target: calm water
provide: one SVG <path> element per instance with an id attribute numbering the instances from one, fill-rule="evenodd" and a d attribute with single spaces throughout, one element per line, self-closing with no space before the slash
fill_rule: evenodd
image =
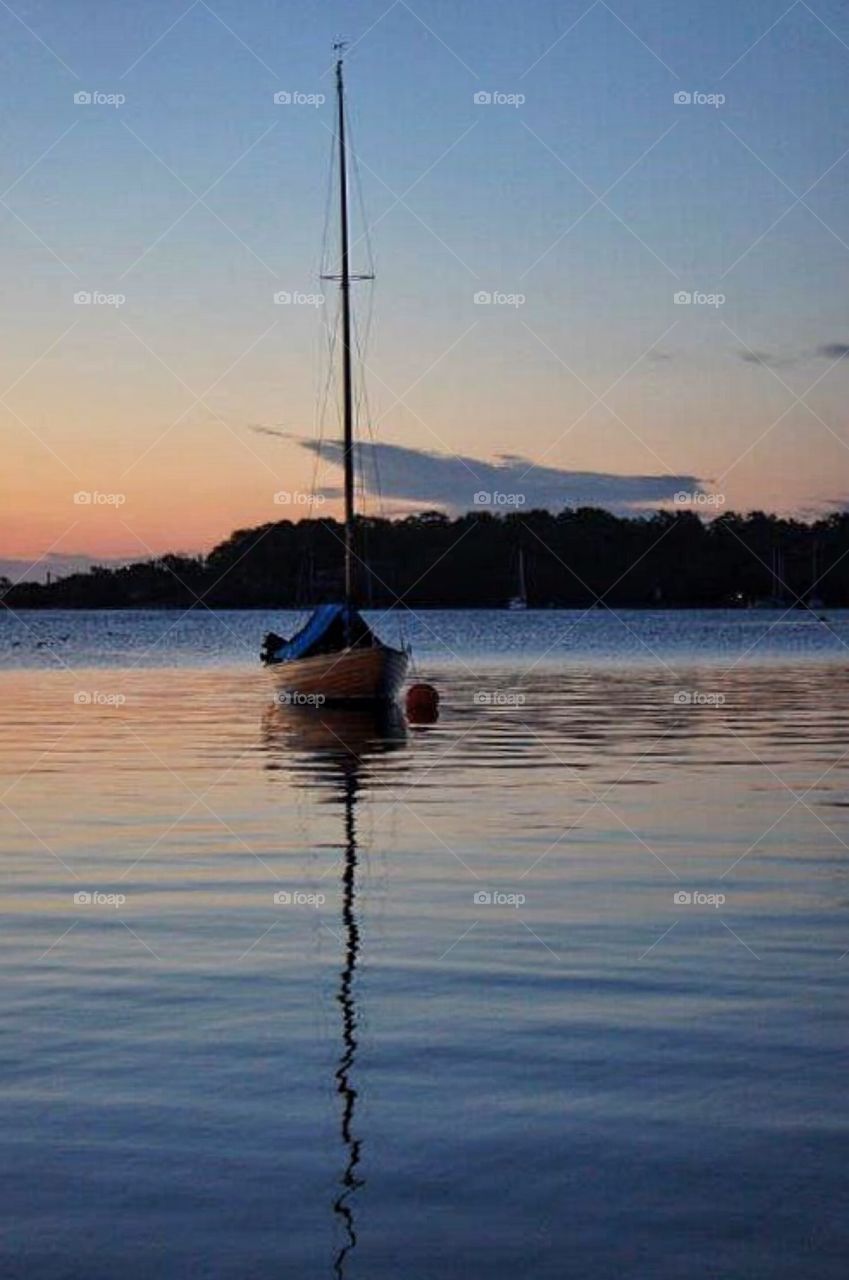
<path id="1" fill-rule="evenodd" d="M 767 661 L 783 657 L 845 660 L 849 653 L 849 610 L 829 610 L 824 621 L 805 610 L 689 610 L 685 611 L 621 610 L 480 611 L 423 610 L 416 614 L 365 612 L 389 643 L 410 642 L 421 662 L 518 661 L 541 658 L 658 664 L 691 659 L 713 664 Z M 236 610 L 217 613 L 200 607 L 190 611 L 0 611 L 0 666 L 34 665 L 46 668 L 93 666 L 191 666 L 255 662 L 261 637 L 268 629 L 290 635 L 308 614 Z"/>
<path id="2" fill-rule="evenodd" d="M 847 1257 L 845 993 L 849 960 L 849 622 L 767 614 L 424 614 L 410 622 L 422 673 L 440 686 L 443 713 L 435 727 L 276 707 L 252 657 L 260 631 L 278 615 L 99 614 L 6 615 L 0 628 L 0 783 L 4 892 L 2 1019 L 2 1277 L 75 1280 L 348 1276 L 360 1280 L 664 1277 L 844 1277 Z"/>

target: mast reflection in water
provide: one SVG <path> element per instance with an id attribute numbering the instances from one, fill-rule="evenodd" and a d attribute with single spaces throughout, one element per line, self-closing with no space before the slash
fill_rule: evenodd
<path id="1" fill-rule="evenodd" d="M 357 1094 L 352 1075 L 358 1043 L 356 1038 L 357 1020 L 354 981 L 360 947 L 360 933 L 355 911 L 357 854 L 355 812 L 357 785 L 355 772 L 349 771 L 345 778 L 345 855 L 342 879 L 343 890 L 342 911 L 345 952 L 345 963 L 341 973 L 338 1000 L 341 1007 L 344 1049 L 336 1074 L 338 1091 L 343 1101 L 341 1130 L 343 1142 L 348 1152 L 348 1161 L 342 1180 L 343 1190 L 335 1202 L 334 1210 L 342 1220 L 347 1238 L 336 1259 L 335 1270 L 337 1276 L 342 1277 L 346 1256 L 357 1244 L 353 1211 L 349 1201 L 363 1181 L 355 1173 L 360 1161 L 361 1140 L 354 1135 L 353 1125 Z"/>
<path id="2" fill-rule="evenodd" d="M 268 711 L 264 725 L 266 747 L 276 759 L 267 766 L 280 769 L 284 755 L 291 765 L 297 765 L 303 781 L 310 786 L 330 789 L 343 808 L 342 939 L 344 950 L 336 998 L 342 1013 L 342 1050 L 334 1077 L 341 1102 L 340 1130 L 345 1162 L 339 1181 L 340 1191 L 331 1206 L 343 1229 L 343 1242 L 334 1258 L 334 1275 L 344 1277 L 347 1260 L 357 1242 L 354 1195 L 366 1183 L 359 1171 L 364 1141 L 356 1126 L 357 1090 L 354 1077 L 358 1047 L 358 1020 L 356 978 L 362 941 L 356 901 L 358 856 L 356 806 L 373 772 L 374 758 L 407 745 L 407 730 L 403 716 L 395 706 L 367 711 L 310 709 L 276 705 Z"/>

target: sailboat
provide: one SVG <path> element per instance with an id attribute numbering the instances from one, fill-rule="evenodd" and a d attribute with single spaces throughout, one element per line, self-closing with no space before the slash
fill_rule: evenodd
<path id="1" fill-rule="evenodd" d="M 409 664 L 410 650 L 390 647 L 376 636 L 358 611 L 355 537 L 356 533 L 354 490 L 354 411 L 350 287 L 352 278 L 349 255 L 348 189 L 343 62 L 340 45 L 336 64 L 337 132 L 339 183 L 340 274 L 329 278 L 339 281 L 341 298 L 341 353 L 345 524 L 344 545 L 344 601 L 318 606 L 302 629 L 289 640 L 272 632 L 266 635 L 259 658 L 272 671 L 279 693 L 287 700 L 335 704 L 361 704 L 390 702 L 397 698 Z"/>
<path id="2" fill-rule="evenodd" d="M 527 607 L 527 594 L 525 576 L 524 553 L 523 548 L 520 547 L 518 551 L 518 594 L 508 601 L 507 608 L 512 611 L 517 610 L 525 610 Z"/>
<path id="3" fill-rule="evenodd" d="M 786 609 L 785 587 L 784 554 L 780 547 L 772 547 L 771 554 L 770 577 L 770 593 L 767 597 L 758 599 L 753 602 L 751 607 L 758 609 Z"/>

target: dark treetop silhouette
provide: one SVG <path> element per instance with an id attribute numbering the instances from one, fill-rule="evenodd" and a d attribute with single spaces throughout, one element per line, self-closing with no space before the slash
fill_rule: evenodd
<path id="1" fill-rule="evenodd" d="M 849 605 L 849 514 L 841 512 L 807 523 L 757 512 L 743 516 L 728 512 L 707 523 L 690 512 L 659 512 L 651 517 L 619 517 L 599 508 L 583 508 L 553 514 L 542 509 L 499 516 L 478 512 L 452 519 L 436 511 L 394 520 L 361 518 L 356 522 L 360 557 L 362 604 L 383 608 L 397 602 L 412 607 L 501 607 L 515 594 L 518 554 L 522 548 L 529 606 L 586 607 L 602 596 L 609 606 L 723 606 L 752 603 Z M 300 608 L 339 598 L 344 525 L 330 518 L 293 523 L 286 520 L 235 532 L 205 556 L 170 555 L 121 567 L 98 567 L 44 584 L 25 582 L 6 588 L 3 602 L 12 608 L 192 607 L 229 608 Z"/>

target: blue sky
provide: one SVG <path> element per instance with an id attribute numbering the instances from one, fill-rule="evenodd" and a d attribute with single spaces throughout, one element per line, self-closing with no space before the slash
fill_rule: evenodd
<path id="1" fill-rule="evenodd" d="M 353 137 L 379 280 L 359 291 L 362 308 L 374 302 L 368 361 L 369 403 L 381 442 L 403 449 L 493 462 L 515 454 L 563 472 L 697 477 L 737 506 L 808 512 L 847 498 L 846 361 L 822 353 L 849 341 L 847 200 L 849 16 L 838 3 L 633 3 L 471 2 L 322 3 L 149 0 L 144 4 L 16 2 L 0 9 L 4 118 L 0 139 L 0 267 L 5 285 L 0 362 L 5 396 L 4 431 L 17 459 L 1 532 L 12 557 L 57 552 L 114 555 L 209 544 L 234 526 L 272 518 L 274 491 L 309 484 L 310 456 L 297 442 L 250 431 L 259 422 L 302 436 L 312 430 L 323 343 L 320 308 L 274 305 L 275 291 L 316 291 L 331 141 L 331 41 L 345 35 Z M 69 494 L 80 487 L 127 493 L 120 524 L 93 510 L 70 532 Z M 74 304 L 78 290 L 124 295 L 123 306 Z M 275 91 L 328 97 L 324 105 L 274 104 Z M 122 105 L 73 103 L 78 92 L 125 96 Z M 519 304 L 474 304 L 479 291 L 522 298 Z M 724 95 L 725 102 L 676 104 L 674 94 Z M 718 303 L 675 304 L 678 291 L 724 299 Z M 525 101 L 475 103 L 476 92 Z M 339 481 L 332 458 L 324 483 Z"/>

